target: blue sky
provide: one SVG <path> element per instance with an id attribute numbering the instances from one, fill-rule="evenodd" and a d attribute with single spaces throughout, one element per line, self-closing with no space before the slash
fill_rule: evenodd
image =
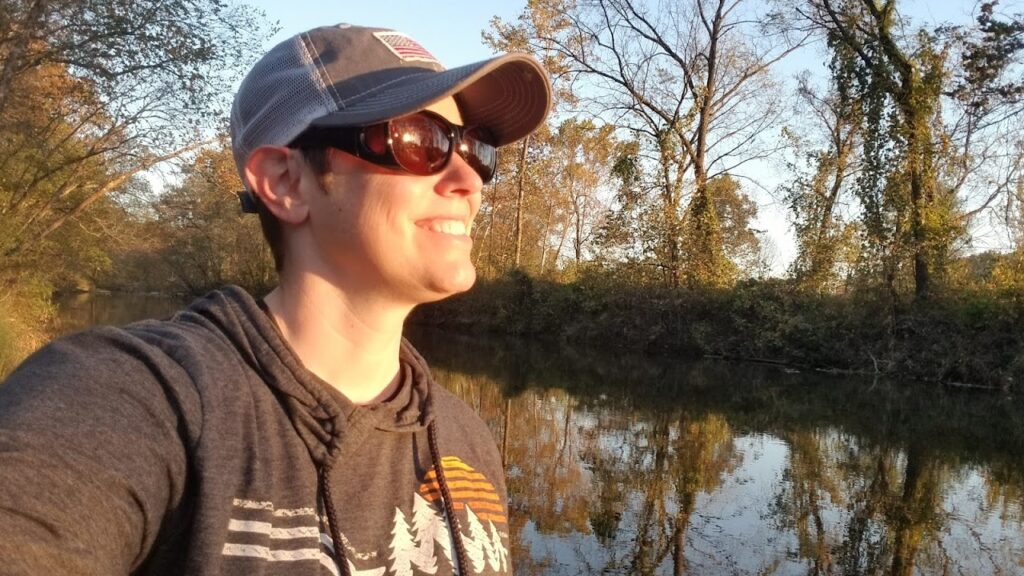
<path id="1" fill-rule="evenodd" d="M 504 19 L 514 19 L 524 8 L 526 1 L 454 0 L 428 3 L 409 0 L 378 0 L 355 2 L 325 2 L 321 0 L 250 0 L 246 2 L 263 10 L 270 21 L 279 23 L 281 31 L 269 41 L 268 46 L 309 28 L 343 22 L 358 25 L 392 28 L 410 35 L 432 53 L 448 68 L 488 58 L 492 53 L 481 41 L 481 32 L 489 27 L 489 22 L 496 14 Z"/>

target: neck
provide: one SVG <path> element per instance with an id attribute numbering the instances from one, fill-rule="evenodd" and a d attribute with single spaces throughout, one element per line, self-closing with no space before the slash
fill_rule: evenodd
<path id="1" fill-rule="evenodd" d="M 411 309 L 383 302 L 369 293 L 365 294 L 341 289 L 313 275 L 286 279 L 265 298 L 267 306 L 286 340 L 307 369 L 331 385 L 356 404 L 367 404 L 382 400 L 392 394 L 399 367 L 398 357 L 404 321 Z"/>

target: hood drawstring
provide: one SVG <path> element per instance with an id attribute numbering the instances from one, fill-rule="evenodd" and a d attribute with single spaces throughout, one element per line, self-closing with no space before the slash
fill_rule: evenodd
<path id="1" fill-rule="evenodd" d="M 428 441 L 436 476 L 440 489 L 444 511 L 448 521 L 452 539 L 456 549 L 456 554 L 453 560 L 454 573 L 458 575 L 464 574 L 463 569 L 469 565 L 458 519 L 455 513 L 454 503 L 450 493 L 437 444 L 437 438 L 435 421 L 431 421 L 428 425 Z"/>
<path id="2" fill-rule="evenodd" d="M 440 489 L 444 513 L 448 523 L 450 535 L 454 545 L 456 554 L 453 558 L 453 572 L 457 575 L 463 575 L 465 567 L 469 566 L 465 546 L 463 541 L 459 522 L 454 510 L 454 502 L 445 476 L 437 443 L 436 423 L 432 421 L 427 425 L 428 441 L 432 462 Z M 334 460 L 329 457 L 319 469 L 318 480 L 323 497 L 329 533 L 334 544 L 335 560 L 342 576 L 351 576 L 344 543 L 339 530 L 336 512 L 330 486 L 330 473 Z"/>
<path id="3" fill-rule="evenodd" d="M 351 576 L 347 559 L 346 550 L 339 531 L 336 512 L 330 486 L 330 473 L 334 459 L 328 457 L 319 470 L 318 480 L 323 498 L 327 519 L 328 530 L 334 546 L 335 561 L 342 576 Z"/>

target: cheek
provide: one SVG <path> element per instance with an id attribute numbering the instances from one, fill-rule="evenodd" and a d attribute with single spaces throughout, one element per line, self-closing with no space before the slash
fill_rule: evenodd
<path id="1" fill-rule="evenodd" d="M 351 249 L 363 243 L 360 231 L 360 222 L 363 207 L 358 196 L 345 189 L 340 189 L 336 184 L 327 193 L 322 192 L 319 201 L 311 205 L 312 232 L 316 237 L 321 250 L 328 254 L 333 254 L 332 258 L 342 257 L 347 259 L 351 258 Z"/>
<path id="2" fill-rule="evenodd" d="M 378 186 L 366 195 L 363 211 L 368 221 L 368 225 L 398 237 L 408 236 L 414 224 L 416 209 L 414 199 L 415 195 L 407 191 L 394 187 Z"/>
<path id="3" fill-rule="evenodd" d="M 394 235 L 399 228 L 399 224 L 401 220 L 401 215 L 391 206 L 385 202 L 375 201 L 369 198 L 368 201 L 359 207 L 360 208 L 358 220 L 360 228 L 374 235 Z"/>

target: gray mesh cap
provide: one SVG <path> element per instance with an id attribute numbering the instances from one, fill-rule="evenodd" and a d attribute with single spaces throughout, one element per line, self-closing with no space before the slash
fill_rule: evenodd
<path id="1" fill-rule="evenodd" d="M 251 151 L 262 145 L 286 145 L 309 127 L 343 127 L 371 125 L 417 111 L 446 96 L 454 96 L 466 125 L 483 126 L 493 133 L 500 147 L 528 135 L 542 123 L 550 107 L 551 90 L 547 75 L 537 60 L 525 54 L 509 54 L 448 70 L 412 38 L 398 31 L 341 24 L 308 30 L 276 45 L 254 65 L 239 87 L 232 106 L 230 128 L 234 158 L 240 175 L 244 178 L 244 165 Z"/>

